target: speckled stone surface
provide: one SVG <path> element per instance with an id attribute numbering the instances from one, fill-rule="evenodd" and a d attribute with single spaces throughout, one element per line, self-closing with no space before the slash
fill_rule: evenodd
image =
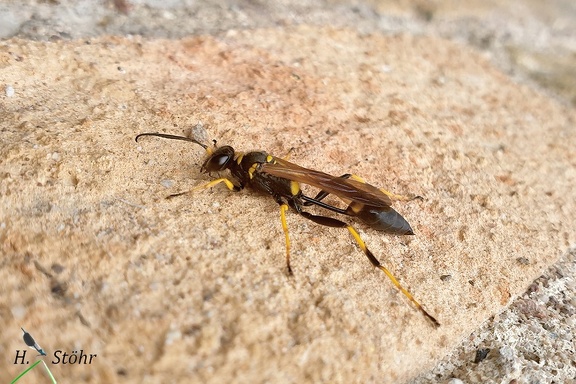
<path id="1" fill-rule="evenodd" d="M 433 382 L 458 377 L 468 382 L 490 382 L 498 377 L 522 381 L 570 378 L 573 319 L 573 257 L 569 253 L 548 277 L 537 279 L 511 309 L 491 319 L 573 243 L 574 125 L 574 111 L 513 82 L 470 49 L 435 38 L 356 33 L 353 29 L 304 27 L 261 30 L 231 30 L 212 37 L 159 41 L 137 38 L 107 38 L 84 41 L 35 43 L 19 39 L 3 42 L 2 151 L 2 278 L 10 288 L 0 304 L 9 317 L 0 342 L 9 358 L 21 344 L 19 325 L 30 326 L 45 349 L 82 348 L 100 353 L 98 363 L 90 367 L 53 367 L 58 376 L 86 382 L 194 380 L 212 382 L 234 378 L 240 381 L 400 381 Z M 296 277 L 292 280 L 283 275 L 283 238 L 274 201 L 244 193 L 231 196 L 225 188 L 166 202 L 163 197 L 207 180 L 198 171 L 202 151 L 179 143 L 148 141 L 136 145 L 131 138 L 141 131 L 183 132 L 201 122 L 210 138 L 244 149 L 264 148 L 281 155 L 294 146 L 293 161 L 336 174 L 351 171 L 396 192 L 413 192 L 426 196 L 426 201 L 394 205 L 410 221 L 418 235 L 410 239 L 389 237 L 358 226 L 369 247 L 442 323 L 435 332 L 369 263 L 344 232 L 321 228 L 290 214 Z M 452 357 L 428 373 L 422 371 L 450 352 Z M 478 349 L 491 349 L 484 360 L 471 364 Z M 472 333 L 467 346 L 452 349 Z M 19 368 L 9 363 L 7 370 L 15 375 Z M 138 15 L 138 6 L 127 17 Z"/>

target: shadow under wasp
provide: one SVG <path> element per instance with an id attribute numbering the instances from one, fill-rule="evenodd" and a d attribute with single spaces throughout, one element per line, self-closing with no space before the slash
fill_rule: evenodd
<path id="1" fill-rule="evenodd" d="M 289 275 L 293 275 L 290 263 L 290 241 L 285 212 L 290 208 L 301 216 L 318 224 L 330 227 L 346 228 L 373 265 L 383 271 L 393 283 L 434 326 L 440 326 L 439 322 L 423 308 L 421 304 L 406 290 L 389 270 L 383 266 L 367 247 L 357 231 L 349 224 L 341 220 L 326 216 L 311 214 L 303 209 L 309 206 L 317 206 L 342 215 L 355 217 L 374 229 L 395 235 L 413 235 L 414 233 L 408 222 L 396 211 L 391 206 L 393 200 L 408 201 L 422 197 L 397 195 L 369 184 L 356 175 L 347 174 L 337 177 L 315 170 L 305 168 L 278 157 L 273 156 L 264 151 L 238 152 L 231 146 L 216 146 L 215 140 L 213 148 L 189 137 L 158 133 L 143 133 L 135 136 L 136 141 L 144 136 L 154 136 L 162 138 L 191 142 L 200 145 L 207 153 L 200 172 L 209 174 L 229 170 L 231 178 L 221 177 L 188 191 L 167 196 L 169 198 L 204 189 L 211 188 L 223 182 L 231 191 L 239 191 L 246 187 L 271 196 L 280 206 L 281 223 L 285 235 L 286 247 L 286 262 Z M 335 195 L 348 205 L 345 210 L 322 201 L 330 194 Z M 304 194 L 300 187 L 300 183 L 319 188 L 320 192 L 313 198 Z"/>

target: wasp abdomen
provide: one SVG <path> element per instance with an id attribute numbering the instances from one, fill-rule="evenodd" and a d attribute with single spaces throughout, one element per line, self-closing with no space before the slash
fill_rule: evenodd
<path id="1" fill-rule="evenodd" d="M 392 234 L 403 235 L 415 235 L 409 223 L 396 211 L 390 207 L 377 207 L 363 206 L 359 207 L 356 205 L 353 210 L 349 208 L 348 210 L 352 212 L 352 215 L 356 217 L 374 229 Z"/>

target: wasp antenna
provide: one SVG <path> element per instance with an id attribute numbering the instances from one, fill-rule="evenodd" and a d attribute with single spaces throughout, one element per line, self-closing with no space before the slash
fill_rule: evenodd
<path id="1" fill-rule="evenodd" d="M 168 134 L 156 133 L 141 133 L 135 137 L 135 141 L 138 142 L 138 139 L 143 136 L 154 136 L 169 139 L 178 140 L 196 143 L 197 144 L 201 146 L 206 150 L 208 150 L 208 146 L 194 139 L 189 138 L 184 136 L 180 136 Z"/>

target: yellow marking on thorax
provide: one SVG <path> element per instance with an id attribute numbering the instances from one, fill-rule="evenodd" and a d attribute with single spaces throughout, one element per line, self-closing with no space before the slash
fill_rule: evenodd
<path id="1" fill-rule="evenodd" d="M 290 187 L 292 196 L 297 196 L 301 189 L 299 183 L 295 181 L 290 181 Z"/>
<path id="2" fill-rule="evenodd" d="M 259 164 L 257 163 L 255 163 L 249 168 L 248 173 L 251 180 L 253 177 L 253 175 L 257 168 Z"/>
<path id="3" fill-rule="evenodd" d="M 274 157 L 272 155 L 268 155 L 266 158 L 266 162 L 269 163 L 274 163 L 275 161 L 274 162 Z"/>
<path id="4" fill-rule="evenodd" d="M 244 153 L 242 152 L 236 152 L 236 156 L 237 155 L 235 159 L 238 165 L 240 165 L 242 160 L 244 156 Z"/>

